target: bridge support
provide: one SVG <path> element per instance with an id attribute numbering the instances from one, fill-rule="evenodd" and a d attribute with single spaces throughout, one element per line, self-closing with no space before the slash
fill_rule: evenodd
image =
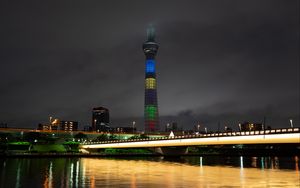
<path id="1" fill-rule="evenodd" d="M 152 151 L 159 154 L 167 156 L 173 156 L 184 155 L 188 153 L 188 147 L 156 147 L 154 148 L 148 148 Z"/>

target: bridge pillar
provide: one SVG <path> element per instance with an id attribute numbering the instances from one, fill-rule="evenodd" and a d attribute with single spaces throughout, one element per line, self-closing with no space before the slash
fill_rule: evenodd
<path id="1" fill-rule="evenodd" d="M 156 147 L 154 148 L 148 148 L 152 151 L 159 154 L 167 156 L 171 156 L 184 155 L 188 153 L 188 147 Z"/>

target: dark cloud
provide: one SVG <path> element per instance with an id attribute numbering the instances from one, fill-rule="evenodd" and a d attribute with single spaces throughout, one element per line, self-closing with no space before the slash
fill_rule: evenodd
<path id="1" fill-rule="evenodd" d="M 141 130 L 143 126 L 144 74 L 144 57 L 141 46 L 145 39 L 147 24 L 153 24 L 157 31 L 157 41 L 160 45 L 157 59 L 159 112 L 161 116 L 161 127 L 170 122 L 178 122 L 179 126 L 190 128 L 199 122 L 212 129 L 216 129 L 219 122 L 233 126 L 242 121 L 253 121 L 260 122 L 265 116 L 270 125 L 277 127 L 287 126 L 289 117 L 295 119 L 295 124 L 299 124 L 299 10 L 299 1 L 187 1 L 128 1 L 124 2 L 114 1 L 65 2 L 59 1 L 37 2 L 18 2 L 2 1 L 0 7 L 1 38 L 0 49 L 0 93 L 0 121 L 8 122 L 12 126 L 35 127 L 38 122 L 46 121 L 50 115 L 63 119 L 78 120 L 82 126 L 90 123 L 91 109 L 96 106 L 104 106 L 110 108 L 112 125 L 131 125 L 132 121 L 137 121 L 137 125 Z"/>

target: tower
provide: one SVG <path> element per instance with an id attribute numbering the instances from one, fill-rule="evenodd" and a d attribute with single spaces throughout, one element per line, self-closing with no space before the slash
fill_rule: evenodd
<path id="1" fill-rule="evenodd" d="M 105 132 L 109 131 L 110 127 L 109 126 L 109 110 L 107 108 L 101 107 L 96 107 L 98 108 L 93 108 L 92 115 L 92 130 L 94 131 L 101 132 Z"/>
<path id="2" fill-rule="evenodd" d="M 154 132 L 159 130 L 159 123 L 158 108 L 157 101 L 156 76 L 155 63 L 156 65 L 155 57 L 158 50 L 158 45 L 155 41 L 155 37 L 154 28 L 150 26 L 147 30 L 147 41 L 143 43 L 143 50 L 146 57 L 145 64 L 145 98 L 144 109 L 145 131 L 148 132 Z"/>

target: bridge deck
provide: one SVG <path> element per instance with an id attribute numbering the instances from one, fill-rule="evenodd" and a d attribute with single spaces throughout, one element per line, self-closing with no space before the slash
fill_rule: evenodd
<path id="1" fill-rule="evenodd" d="M 126 148 L 157 147 L 180 146 L 205 145 L 213 145 L 236 144 L 273 144 L 296 143 L 300 143 L 300 128 L 291 128 L 289 129 L 279 129 L 260 131 L 237 132 L 217 133 L 208 134 L 192 135 L 170 137 L 160 138 L 138 139 L 124 140 L 120 140 L 97 142 L 87 142 L 82 144 L 81 147 L 85 149 L 92 148 Z"/>

